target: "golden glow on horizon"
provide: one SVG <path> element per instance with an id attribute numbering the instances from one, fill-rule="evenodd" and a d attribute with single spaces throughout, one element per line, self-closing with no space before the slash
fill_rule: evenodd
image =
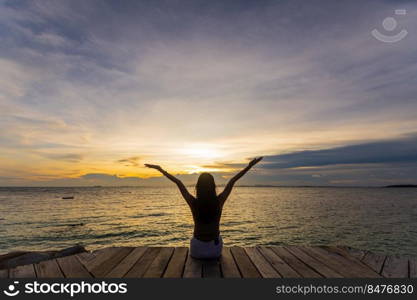
<path id="1" fill-rule="evenodd" d="M 205 167 L 193 165 L 189 166 L 184 167 L 184 171 L 189 174 L 207 172 L 226 172 L 233 171 L 233 169 L 217 168 Z"/>
<path id="2" fill-rule="evenodd" d="M 207 145 L 203 144 L 195 144 L 186 147 L 178 151 L 180 154 L 185 155 L 191 158 L 210 159 L 219 158 L 223 156 L 224 154 L 215 146 L 211 144 Z"/>
<path id="3" fill-rule="evenodd" d="M 44 182 L 51 182 L 55 180 L 76 179 L 88 174 L 106 174 L 120 178 L 133 177 L 148 178 L 161 176 L 158 172 L 144 167 L 143 163 L 151 163 L 160 165 L 173 174 L 188 174 L 205 172 L 222 173 L 234 173 L 238 169 L 228 168 L 226 164 L 242 164 L 247 163 L 250 157 L 262 155 L 273 155 L 302 150 L 313 150 L 341 146 L 346 143 L 338 136 L 345 137 L 348 141 L 355 140 L 363 140 L 365 135 L 372 135 L 377 139 L 381 138 L 376 131 L 368 132 L 370 127 L 360 130 L 356 127 L 351 128 L 345 126 L 337 132 L 332 128 L 327 131 L 321 131 L 320 135 L 307 131 L 277 132 L 273 133 L 269 132 L 253 134 L 247 133 L 235 136 L 224 136 L 208 139 L 206 143 L 198 139 L 177 135 L 174 131 L 171 137 L 165 140 L 152 134 L 151 138 L 142 138 L 138 135 L 131 136 L 131 129 L 124 129 L 127 135 L 117 135 L 113 132 L 104 134 L 98 133 L 81 147 L 79 140 L 67 135 L 52 133 L 47 136 L 48 140 L 54 143 L 67 145 L 67 148 L 56 148 L 27 151 L 23 148 L 19 151 L 4 149 L 0 158 L 0 176 L 18 178 L 11 183 Z M 309 170 L 310 167 L 298 167 L 294 170 Z M 387 139 L 393 134 L 386 134 Z"/>

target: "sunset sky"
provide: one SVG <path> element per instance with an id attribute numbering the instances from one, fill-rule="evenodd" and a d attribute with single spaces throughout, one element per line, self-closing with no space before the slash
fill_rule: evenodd
<path id="1" fill-rule="evenodd" d="M 169 184 L 154 171 L 143 167 L 144 162 L 159 164 L 191 183 L 199 171 L 211 171 L 221 182 L 246 164 L 251 157 L 263 155 L 265 160 L 240 183 L 245 184 L 308 185 L 381 185 L 417 182 L 417 1 L 367 1 L 365 6 L 353 1 L 187 1 L 48 1 L 0 1 L 0 186 L 137 185 Z M 370 34 L 373 29 L 392 35 L 406 28 L 409 35 L 401 41 L 391 44 L 378 41 Z M 385 32 L 381 21 L 390 16 L 398 20 L 398 27 L 391 33 Z M 395 16 L 394 9 L 406 9 L 407 15 Z"/>

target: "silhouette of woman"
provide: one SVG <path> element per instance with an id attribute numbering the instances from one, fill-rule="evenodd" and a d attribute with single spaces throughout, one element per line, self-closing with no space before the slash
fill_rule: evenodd
<path id="1" fill-rule="evenodd" d="M 191 210 L 194 222 L 194 230 L 193 237 L 190 242 L 190 255 L 195 258 L 204 259 L 216 258 L 220 256 L 222 250 L 223 242 L 221 237 L 219 228 L 223 205 L 232 191 L 234 184 L 264 157 L 260 157 L 254 159 L 242 170 L 229 180 L 223 191 L 218 196 L 216 193 L 216 187 L 214 179 L 212 175 L 208 173 L 202 173 L 199 177 L 196 186 L 196 197 L 192 196 L 182 182 L 177 178 L 161 168 L 159 165 L 145 164 L 146 167 L 152 168 L 157 170 L 177 185 L 183 197 L 189 206 Z"/>

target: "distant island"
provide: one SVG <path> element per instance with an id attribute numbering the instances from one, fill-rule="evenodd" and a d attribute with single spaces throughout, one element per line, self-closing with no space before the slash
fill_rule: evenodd
<path id="1" fill-rule="evenodd" d="M 417 188 L 417 185 L 408 184 L 404 184 L 402 185 L 392 185 L 384 186 L 387 188 Z"/>

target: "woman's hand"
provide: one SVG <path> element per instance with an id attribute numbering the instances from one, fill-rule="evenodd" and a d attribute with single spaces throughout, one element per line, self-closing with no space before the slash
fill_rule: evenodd
<path id="1" fill-rule="evenodd" d="M 243 176 L 255 165 L 263 159 L 263 157 L 258 157 L 249 162 L 248 166 L 243 169 L 238 173 L 230 179 L 222 193 L 218 196 L 222 204 L 223 203 L 224 203 L 230 194 L 232 190 L 235 183 Z"/>
<path id="2" fill-rule="evenodd" d="M 158 171 L 162 171 L 162 168 L 158 165 L 148 164 L 144 164 L 146 167 L 158 170 Z"/>
<path id="3" fill-rule="evenodd" d="M 264 158 L 262 157 L 257 157 L 259 158 L 254 158 L 249 164 L 250 167 L 252 167 L 262 160 Z"/>

